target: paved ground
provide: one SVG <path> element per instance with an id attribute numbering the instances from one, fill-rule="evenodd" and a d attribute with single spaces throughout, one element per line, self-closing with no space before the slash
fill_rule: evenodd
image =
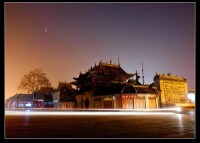
<path id="1" fill-rule="evenodd" d="M 195 113 L 189 111 L 181 114 L 159 115 L 115 115 L 111 116 L 107 115 L 84 115 L 80 116 L 76 115 L 71 116 L 67 115 L 42 115 L 36 116 L 32 115 L 30 116 L 24 115 L 20 116 L 6 115 L 5 118 L 5 139 L 14 138 L 64 138 L 66 139 L 73 138 L 129 138 L 184 138 L 195 139 L 196 135 L 195 117 Z"/>

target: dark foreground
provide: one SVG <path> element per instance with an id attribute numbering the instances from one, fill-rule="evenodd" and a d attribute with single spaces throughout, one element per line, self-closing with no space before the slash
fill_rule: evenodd
<path id="1" fill-rule="evenodd" d="M 22 116 L 14 115 L 6 115 L 5 118 L 5 135 L 4 135 L 6 139 L 13 138 L 63 138 L 67 139 L 72 138 L 186 138 L 195 139 L 196 135 L 195 117 L 195 113 L 193 111 L 182 114 L 177 113 L 169 115 L 111 115 L 113 116 L 105 115 L 71 115 L 41 115 L 37 116 L 33 115 L 20 115 Z"/>

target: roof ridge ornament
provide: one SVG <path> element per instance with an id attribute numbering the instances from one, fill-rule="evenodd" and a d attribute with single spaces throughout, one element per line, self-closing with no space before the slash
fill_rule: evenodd
<path id="1" fill-rule="evenodd" d="M 118 67 L 120 67 L 120 57 L 118 57 Z"/>

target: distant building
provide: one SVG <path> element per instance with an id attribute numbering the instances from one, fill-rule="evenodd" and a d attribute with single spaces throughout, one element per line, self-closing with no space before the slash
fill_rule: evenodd
<path id="1" fill-rule="evenodd" d="M 176 104 L 186 103 L 188 101 L 187 98 L 188 90 L 188 86 L 186 78 L 177 76 L 173 76 L 170 74 L 165 75 L 163 74 L 159 74 L 155 73 L 157 74 L 154 77 L 154 86 L 158 88 L 161 92 L 160 102 L 162 107 L 176 106 Z"/>
<path id="2" fill-rule="evenodd" d="M 15 95 L 11 97 L 6 100 L 6 108 L 14 109 L 15 108 L 32 108 L 33 106 L 33 94 L 15 94 Z"/>
<path id="3" fill-rule="evenodd" d="M 7 99 L 5 104 L 6 108 L 12 109 L 17 108 L 39 108 L 54 107 L 53 103 L 53 99 L 52 92 L 55 90 L 51 87 L 40 87 L 42 88 L 38 91 L 31 94 L 20 94 L 20 93 L 13 96 Z"/>
<path id="4" fill-rule="evenodd" d="M 72 84 L 71 83 L 61 82 L 59 81 L 58 87 L 57 87 L 56 91 L 52 93 L 53 95 L 54 107 L 57 108 L 64 108 L 71 109 L 76 107 L 76 105 L 75 94 L 76 90 L 72 88 Z"/>
<path id="5" fill-rule="evenodd" d="M 196 93 L 195 95 L 195 89 L 194 88 L 190 88 L 188 91 L 188 93 L 187 98 L 188 98 L 190 103 L 195 103 L 195 97 Z"/>
<path id="6" fill-rule="evenodd" d="M 16 103 L 18 95 L 19 94 L 14 94 L 16 95 L 9 97 L 10 98 L 6 99 L 5 104 L 5 108 L 8 109 L 16 108 L 17 107 Z"/>
<path id="7" fill-rule="evenodd" d="M 45 97 L 43 92 L 34 92 L 33 95 L 33 108 L 41 108 L 46 107 L 44 105 Z"/>
<path id="8" fill-rule="evenodd" d="M 47 107 L 48 108 L 49 107 L 50 108 L 54 107 L 53 101 L 53 97 L 52 93 L 55 91 L 53 87 L 41 87 L 39 91 L 37 92 L 41 94 L 42 93 L 44 97 L 43 103 L 43 107 Z M 41 98 L 41 95 L 40 96 Z"/>

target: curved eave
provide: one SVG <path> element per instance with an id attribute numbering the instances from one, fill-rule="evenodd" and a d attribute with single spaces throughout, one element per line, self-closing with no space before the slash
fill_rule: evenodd
<path id="1" fill-rule="evenodd" d="M 79 78 L 77 78 L 73 77 L 74 80 L 79 80 Z"/>
<path id="2" fill-rule="evenodd" d="M 127 76 L 129 76 L 129 78 L 134 76 L 135 75 L 137 74 L 133 74 L 127 73 Z"/>
<path id="3" fill-rule="evenodd" d="M 76 82 L 70 82 L 71 84 L 76 85 L 79 83 L 75 81 Z"/>

